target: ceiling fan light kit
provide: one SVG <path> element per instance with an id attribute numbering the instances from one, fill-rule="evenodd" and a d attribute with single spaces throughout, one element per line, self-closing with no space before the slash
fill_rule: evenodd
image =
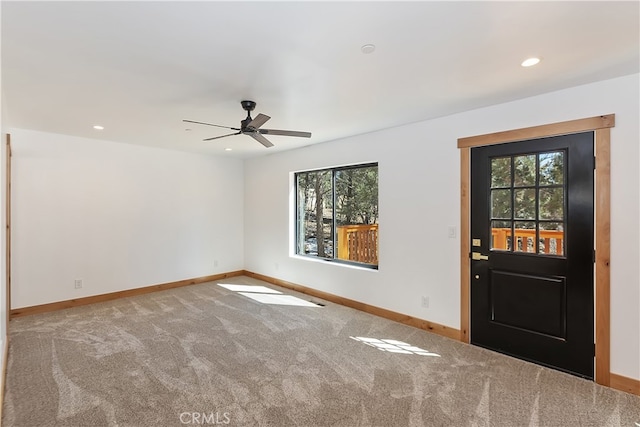
<path id="1" fill-rule="evenodd" d="M 308 138 L 312 137 L 310 132 L 270 129 L 262 129 L 261 126 L 265 124 L 271 117 L 260 113 L 254 118 L 251 117 L 251 111 L 255 110 L 256 102 L 248 100 L 244 100 L 240 102 L 242 107 L 247 113 L 247 117 L 241 121 L 241 126 L 238 128 L 184 119 L 183 122 L 192 123 L 229 129 L 237 132 L 225 135 L 203 139 L 203 141 L 209 141 L 235 135 L 243 134 L 251 137 L 267 148 L 274 146 L 264 135 L 290 136 Z"/>

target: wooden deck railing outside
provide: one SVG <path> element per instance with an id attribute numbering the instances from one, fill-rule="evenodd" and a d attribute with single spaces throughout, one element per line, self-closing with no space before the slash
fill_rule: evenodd
<path id="1" fill-rule="evenodd" d="M 360 225 L 337 226 L 337 248 L 338 250 L 337 255 L 339 259 L 378 265 L 378 224 L 364 224 Z"/>
<path id="2" fill-rule="evenodd" d="M 378 265 L 378 224 L 364 224 L 360 225 L 337 226 L 337 255 L 339 259 Z M 539 235 L 543 249 L 542 253 L 556 255 L 564 255 L 564 231 L 550 230 L 540 230 Z M 514 243 L 517 252 L 535 252 L 535 244 L 536 232 L 532 229 L 516 229 Z M 512 232 L 511 228 L 492 228 L 492 249 L 508 250 Z"/>
<path id="3" fill-rule="evenodd" d="M 539 230 L 539 236 L 542 241 L 543 248 L 543 252 L 547 254 L 564 255 L 564 250 L 563 244 L 564 240 L 564 231 L 550 230 Z M 535 252 L 535 245 L 536 231 L 533 229 L 515 229 L 515 244 L 516 251 L 523 252 Z M 492 228 L 492 241 L 493 239 L 492 249 L 507 250 L 509 247 L 508 243 L 511 238 L 511 228 Z"/>

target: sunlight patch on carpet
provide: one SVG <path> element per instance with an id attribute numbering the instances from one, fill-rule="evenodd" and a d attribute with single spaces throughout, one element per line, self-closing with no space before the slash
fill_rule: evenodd
<path id="1" fill-rule="evenodd" d="M 321 307 L 318 305 L 313 303 L 296 297 L 291 295 L 287 295 L 281 294 L 277 295 L 271 294 L 251 293 L 247 292 L 237 292 L 240 294 L 256 301 L 264 304 L 287 305 L 292 306 L 315 307 Z"/>
<path id="2" fill-rule="evenodd" d="M 324 305 L 310 302 L 291 295 L 286 295 L 281 292 L 264 286 L 254 285 L 228 284 L 218 283 L 218 285 L 263 304 L 284 305 L 292 306 L 315 307 L 320 307 Z"/>
<path id="3" fill-rule="evenodd" d="M 433 353 L 423 349 L 401 341 L 389 339 L 380 339 L 364 337 L 356 337 L 350 336 L 350 338 L 383 351 L 394 353 L 423 355 L 424 356 L 441 357 L 439 354 Z"/>
<path id="4" fill-rule="evenodd" d="M 282 294 L 282 292 L 263 286 L 251 285 L 226 284 L 219 283 L 218 285 L 232 291 L 237 292 L 248 292 L 266 294 Z"/>

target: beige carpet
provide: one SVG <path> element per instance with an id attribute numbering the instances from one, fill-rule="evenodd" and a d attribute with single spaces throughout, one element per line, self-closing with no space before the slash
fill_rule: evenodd
<path id="1" fill-rule="evenodd" d="M 640 421 L 640 397 L 599 386 L 591 382 L 330 303 L 323 307 L 268 304 L 251 298 L 269 298 L 268 293 L 240 293 L 211 282 L 147 295 L 12 320 L 10 324 L 10 346 L 3 416 L 3 427 L 70 426 L 180 426 L 191 425 L 272 426 L 506 426 L 636 426 Z M 236 277 L 221 283 L 277 287 L 250 278 Z M 290 303 L 287 294 L 310 300 L 307 296 L 281 289 L 278 303 Z"/>

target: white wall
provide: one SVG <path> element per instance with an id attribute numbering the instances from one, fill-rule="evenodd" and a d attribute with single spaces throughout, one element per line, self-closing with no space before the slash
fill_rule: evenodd
<path id="1" fill-rule="evenodd" d="M 243 269 L 243 165 L 241 161 L 153 148 L 17 129 L 10 129 L 13 151 L 12 209 L 12 308 L 24 307 Z M 74 289 L 74 279 L 83 279 L 83 289 Z"/>
<path id="2" fill-rule="evenodd" d="M 459 154 L 456 145 L 458 137 L 463 137 L 612 113 L 616 113 L 616 126 L 612 131 L 611 293 L 612 297 L 611 372 L 640 380 L 640 279 L 638 162 L 639 154 L 639 75 L 633 75 L 458 114 L 245 161 L 245 269 L 456 328 L 460 328 L 459 255 L 459 240 L 447 238 L 447 228 L 459 225 Z M 291 256 L 292 236 L 291 172 L 305 169 L 378 160 L 380 217 L 379 271 L 356 269 L 320 261 L 311 261 Z M 420 307 L 421 296 L 429 296 L 431 306 L 426 309 Z"/>
<path id="3" fill-rule="evenodd" d="M 0 211 L 0 279 L 0 367 L 4 366 L 4 349 L 7 338 L 7 334 L 6 291 L 6 217 L 5 211 L 6 193 L 6 136 L 4 130 L 5 119 L 7 112 L 4 100 L 4 94 L 2 90 L 1 59 L 0 61 Z M 4 376 L 0 375 L 0 390 L 4 390 Z M 1 32 L 1 13 L 2 7 L 0 7 L 0 34 Z M 0 58 L 2 57 L 0 48 Z"/>

